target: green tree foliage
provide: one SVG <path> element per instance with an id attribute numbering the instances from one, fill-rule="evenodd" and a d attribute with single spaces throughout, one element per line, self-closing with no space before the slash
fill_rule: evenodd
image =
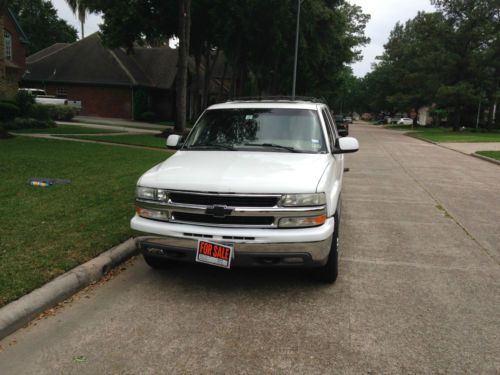
<path id="1" fill-rule="evenodd" d="M 297 4 L 297 0 L 243 0 L 235 1 L 213 0 L 192 0 L 192 16 L 188 47 L 200 72 L 200 65 L 204 65 L 205 77 L 202 84 L 199 76 L 194 78 L 195 88 L 205 87 L 203 104 L 208 104 L 206 92 L 214 60 L 223 53 L 227 62 L 232 84 L 231 96 L 291 94 Z M 337 87 L 341 84 L 344 67 L 360 58 L 359 47 L 369 41 L 363 32 L 370 16 L 362 13 L 361 8 L 342 0 L 308 0 L 302 3 L 297 84 L 297 95 L 322 96 L 332 102 L 337 98 Z M 171 36 L 180 36 L 178 5 L 187 0 L 107 0 L 84 0 L 85 5 L 90 9 L 103 12 L 104 22 L 101 28 L 105 42 L 112 47 L 125 46 L 132 50 L 135 43 L 153 45 L 158 45 L 158 41 L 165 43 Z"/>
<path id="2" fill-rule="evenodd" d="M 27 46 L 27 55 L 30 55 L 55 43 L 71 43 L 77 40 L 77 33 L 76 29 L 63 20 L 58 17 L 57 12 L 50 1 L 46 0 L 12 0 L 9 4 L 9 8 L 16 14 L 20 23 L 30 42 Z"/>
<path id="3" fill-rule="evenodd" d="M 216 13 L 220 17 L 216 31 L 216 42 L 224 51 L 231 64 L 233 75 L 233 95 L 260 94 L 289 94 L 291 90 L 297 5 L 295 0 L 244 0 L 227 3 Z M 335 89 L 344 66 L 359 59 L 359 51 L 355 49 L 369 41 L 364 35 L 364 29 L 369 17 L 361 12 L 361 8 L 342 1 L 309 0 L 302 3 L 299 46 L 297 85 L 297 94 L 321 96 L 331 100 L 335 97 Z"/>
<path id="4" fill-rule="evenodd" d="M 421 106 L 435 104 L 448 110 L 450 120 L 455 130 L 464 125 L 471 125 L 474 121 L 480 100 L 489 108 L 488 126 L 492 126 L 492 112 L 498 96 L 499 63 L 500 8 L 497 0 L 432 0 L 438 11 L 431 13 L 420 13 L 413 19 L 403 24 L 397 24 L 391 33 L 383 54 L 373 72 L 364 78 L 365 90 L 371 90 L 378 97 L 371 100 L 366 106 L 373 111 L 387 110 L 408 112 Z"/>

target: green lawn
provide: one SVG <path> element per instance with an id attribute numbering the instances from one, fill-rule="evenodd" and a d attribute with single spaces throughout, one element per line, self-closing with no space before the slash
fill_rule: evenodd
<path id="1" fill-rule="evenodd" d="M 167 153 L 150 150 L 134 150 L 95 144 L 18 137 L 0 141 L 0 302 L 0 306 L 16 299 L 53 278 L 93 257 L 130 237 L 129 221 L 133 214 L 134 189 L 138 177 L 149 168 L 168 157 Z M 73 180 L 70 185 L 58 185 L 46 188 L 29 186 L 26 181 L 32 177 L 61 178 Z"/>
<path id="2" fill-rule="evenodd" d="M 500 151 L 480 151 L 476 153 L 490 158 L 492 158 L 498 160 L 500 160 Z"/>
<path id="3" fill-rule="evenodd" d="M 500 131 L 488 132 L 476 132 L 466 131 L 454 132 L 449 128 L 436 128 L 414 127 L 413 132 L 410 126 L 392 125 L 394 126 L 386 126 L 386 128 L 400 130 L 405 130 L 409 132 L 408 134 L 414 137 L 422 139 L 430 140 L 434 142 L 500 142 Z"/>
<path id="4" fill-rule="evenodd" d="M 91 128 L 79 126 L 65 125 L 58 125 L 54 128 L 40 129 L 24 129 L 12 131 L 12 132 L 17 133 L 26 133 L 49 134 L 97 134 L 114 133 L 118 132 L 114 130 L 102 129 Z"/>
<path id="5" fill-rule="evenodd" d="M 71 136 L 71 138 L 74 138 L 90 140 L 96 140 L 102 142 L 124 144 L 153 147 L 165 149 L 166 147 L 166 139 L 164 138 L 157 137 L 153 135 L 140 135 L 132 134 L 130 135 L 102 136 L 97 137 L 93 136 Z"/>

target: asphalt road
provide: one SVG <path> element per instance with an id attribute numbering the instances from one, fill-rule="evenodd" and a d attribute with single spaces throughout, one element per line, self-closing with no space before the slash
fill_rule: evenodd
<path id="1" fill-rule="evenodd" d="M 339 278 L 334 286 L 313 283 L 302 271 L 252 270 L 224 270 L 187 264 L 163 273 L 150 270 L 140 258 L 110 280 L 85 293 L 53 315 L 7 338 L 0 343 L 0 374 L 149 374 L 172 373 L 335 373 L 498 374 L 500 367 L 500 166 L 404 136 L 398 132 L 357 124 L 352 127 L 352 133 L 359 138 L 362 150 L 347 157 L 350 170 L 345 176 L 341 238 L 343 250 Z"/>

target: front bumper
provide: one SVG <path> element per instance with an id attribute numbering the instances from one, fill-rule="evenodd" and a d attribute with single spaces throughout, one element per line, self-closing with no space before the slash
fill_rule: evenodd
<path id="1" fill-rule="evenodd" d="M 234 246 L 234 258 L 231 265 L 238 266 L 286 266 L 315 267 L 325 265 L 330 251 L 334 225 L 334 218 L 330 218 L 322 225 L 318 227 L 294 229 L 260 229 L 238 228 L 225 228 L 160 222 L 135 216 L 131 221 L 131 227 L 138 236 L 138 242 L 141 252 L 154 256 L 183 261 L 195 261 L 196 250 L 199 238 L 211 241 Z"/>

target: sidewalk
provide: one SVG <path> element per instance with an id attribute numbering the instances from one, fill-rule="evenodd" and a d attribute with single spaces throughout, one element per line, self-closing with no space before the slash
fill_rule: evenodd
<path id="1" fill-rule="evenodd" d="M 75 116 L 73 120 L 78 123 L 83 124 L 90 124 L 101 125 L 116 126 L 137 128 L 142 129 L 140 128 L 163 130 L 170 125 L 162 125 L 123 119 L 111 118 L 106 118 L 87 116 Z"/>
<path id="2" fill-rule="evenodd" d="M 467 154 L 472 154 L 478 151 L 500 151 L 500 142 L 487 142 L 465 143 L 460 143 L 439 143 L 440 146 L 448 148 L 457 151 Z"/>
<path id="3" fill-rule="evenodd" d="M 73 122 L 57 121 L 57 124 L 75 126 L 79 126 L 88 128 L 103 129 L 110 130 L 114 130 L 130 134 L 157 134 L 161 133 L 161 129 L 156 130 L 136 127 L 131 127 L 127 125 L 120 125 L 116 124 L 114 125 L 110 124 L 106 125 L 100 124 L 96 124 L 88 122 L 82 123 L 84 122 Z"/>

